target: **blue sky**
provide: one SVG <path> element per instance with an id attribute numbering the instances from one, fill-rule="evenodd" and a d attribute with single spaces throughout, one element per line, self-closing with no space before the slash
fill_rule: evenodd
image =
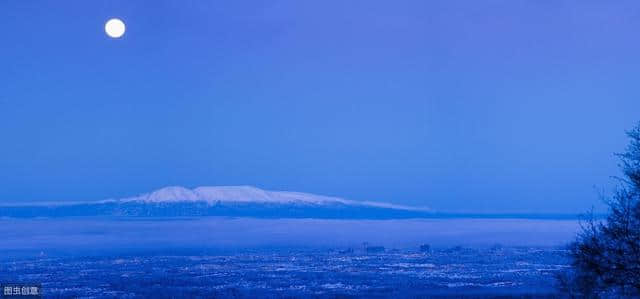
<path id="1" fill-rule="evenodd" d="M 640 4 L 630 1 L 256 1 L 224 3 L 209 1 L 24 1 L 0 1 L 0 137 L 0 201 L 90 200 L 133 195 L 169 185 L 252 185 L 266 189 L 298 191 L 430 207 L 438 210 L 489 212 L 581 212 L 598 203 L 596 188 L 610 188 L 610 176 L 618 174 L 613 153 L 625 149 L 624 131 L 640 120 L 640 92 L 637 81 L 640 64 Z M 103 25 L 110 17 L 122 18 L 128 27 L 123 39 L 110 39 L 104 34 Z"/>

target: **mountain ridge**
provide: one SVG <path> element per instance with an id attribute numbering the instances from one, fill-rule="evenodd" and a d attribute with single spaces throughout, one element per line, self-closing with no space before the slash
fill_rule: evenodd
<path id="1" fill-rule="evenodd" d="M 430 211 L 430 209 L 425 207 L 414 207 L 374 201 L 358 201 L 329 196 L 319 195 L 310 193 L 287 191 L 276 191 L 266 190 L 251 186 L 244 185 L 242 186 L 202 186 L 191 189 L 180 186 L 171 186 L 165 187 L 146 193 L 141 194 L 137 196 L 124 198 L 115 200 L 126 202 L 137 201 L 154 203 L 171 202 L 191 202 L 202 201 L 212 204 L 223 202 L 234 203 L 277 203 L 282 204 L 286 203 L 293 204 L 297 203 L 314 204 L 337 204 L 370 206 L 393 209 L 423 211 Z"/>
<path id="2" fill-rule="evenodd" d="M 73 204 L 0 206 L 0 217 L 54 217 L 87 216 L 166 217 L 217 216 L 270 218 L 328 218 L 351 219 L 388 219 L 428 217 L 432 212 L 426 208 L 412 207 L 372 201 L 357 201 L 334 197 L 299 192 L 263 190 L 252 186 L 205 186 L 192 189 L 178 186 L 169 186 L 136 196 L 123 198 Z"/>

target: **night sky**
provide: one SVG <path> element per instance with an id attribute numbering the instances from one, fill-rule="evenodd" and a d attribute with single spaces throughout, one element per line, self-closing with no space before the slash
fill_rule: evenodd
<path id="1" fill-rule="evenodd" d="M 582 212 L 598 204 L 598 190 L 612 188 L 611 176 L 619 174 L 613 153 L 625 150 L 625 132 L 640 120 L 640 4 L 636 1 L 549 1 L 545 0 L 457 1 L 36 1 L 5 0 L 0 2 L 0 202 L 99 200 L 133 195 L 170 185 L 251 185 L 266 189 L 297 191 L 426 207 L 444 211 L 498 212 Z M 104 33 L 104 23 L 113 16 L 124 20 L 128 30 L 121 39 L 111 39 Z"/>

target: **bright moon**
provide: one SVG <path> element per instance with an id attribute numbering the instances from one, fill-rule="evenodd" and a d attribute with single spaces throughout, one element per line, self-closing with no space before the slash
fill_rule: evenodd
<path id="1" fill-rule="evenodd" d="M 107 35 L 113 38 L 118 38 L 122 36 L 124 34 L 125 30 L 125 24 L 119 19 L 115 18 L 107 21 L 105 25 L 105 31 Z"/>

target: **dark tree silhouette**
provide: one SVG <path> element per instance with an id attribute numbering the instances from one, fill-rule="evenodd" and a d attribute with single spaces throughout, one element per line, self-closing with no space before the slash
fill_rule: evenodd
<path id="1" fill-rule="evenodd" d="M 597 220 L 592 215 L 583 225 L 582 230 L 575 241 L 570 246 L 570 253 L 572 269 L 560 277 L 561 287 L 571 295 L 575 297 L 594 298 L 607 297 L 640 297 L 640 137 L 640 123 L 632 130 L 627 132 L 630 142 L 625 152 L 617 155 L 620 159 L 620 166 L 624 177 L 615 178 L 620 182 L 611 198 L 604 199 L 609 208 L 609 213 L 605 220 Z"/>

